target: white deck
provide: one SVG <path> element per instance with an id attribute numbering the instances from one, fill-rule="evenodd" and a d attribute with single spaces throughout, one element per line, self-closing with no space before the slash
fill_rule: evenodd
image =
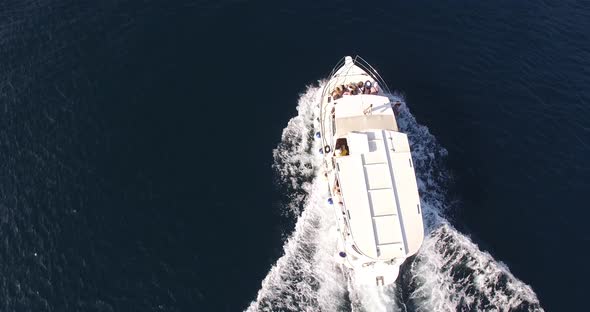
<path id="1" fill-rule="evenodd" d="M 346 95 L 339 99 L 333 101 L 334 115 L 334 119 L 336 130 L 335 136 L 339 137 L 353 131 L 368 129 L 384 129 L 398 131 L 398 127 L 392 110 L 390 101 L 387 97 L 379 95 L 373 95 L 363 94 L 361 95 Z"/>
<path id="2" fill-rule="evenodd" d="M 360 95 L 345 95 L 341 98 L 334 101 L 336 110 L 335 111 L 335 118 L 341 118 L 364 115 L 365 110 L 368 110 L 369 114 L 374 115 L 392 115 L 390 100 L 387 97 L 379 95 L 362 94 Z"/>
<path id="3" fill-rule="evenodd" d="M 351 234 L 355 244 L 362 253 L 368 257 L 381 260 L 410 256 L 418 250 L 423 239 L 423 226 L 419 198 L 407 136 L 403 133 L 378 129 L 348 134 L 350 155 L 336 158 L 337 172 L 344 200 L 344 204 L 350 215 L 349 221 Z"/>

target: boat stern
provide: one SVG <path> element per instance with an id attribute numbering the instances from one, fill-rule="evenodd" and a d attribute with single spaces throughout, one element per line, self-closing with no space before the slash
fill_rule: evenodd
<path id="1" fill-rule="evenodd" d="M 395 283 L 399 274 L 400 266 L 398 263 L 388 263 L 379 261 L 379 262 L 361 264 L 360 266 L 353 268 L 352 279 L 355 284 L 362 285 L 387 286 Z"/>

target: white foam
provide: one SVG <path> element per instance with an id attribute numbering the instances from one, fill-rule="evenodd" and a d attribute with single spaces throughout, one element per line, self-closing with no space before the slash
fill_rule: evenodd
<path id="1" fill-rule="evenodd" d="M 449 176 L 442 162 L 447 153 L 436 141 L 425 126 L 418 124 L 407 108 L 401 95 L 397 94 L 391 96 L 403 102 L 398 120 L 400 127 L 410 138 L 426 226 L 426 237 L 423 245 L 413 262 L 409 261 L 403 266 L 397 284 L 386 288 L 353 286 L 345 274 L 333 261 L 337 241 L 336 230 L 337 225 L 331 208 L 327 203 L 328 192 L 322 171 L 319 139 L 314 141 L 314 134 L 318 128 L 319 104 L 323 81 L 317 86 L 311 86 L 299 99 L 297 116 L 290 120 L 283 132 L 282 141 L 274 151 L 275 167 L 280 179 L 291 195 L 291 201 L 285 208 L 286 214 L 297 218 L 295 229 L 284 245 L 284 254 L 272 268 L 264 280 L 255 301 L 248 307 L 248 311 L 396 311 L 400 310 L 433 311 L 477 310 L 542 310 L 532 289 L 514 277 L 503 264 L 494 260 L 488 253 L 482 251 L 467 237 L 456 231 L 445 218 L 446 206 L 445 191 Z"/>
<path id="2" fill-rule="evenodd" d="M 415 288 L 412 294 L 412 299 L 422 311 L 454 311 L 458 310 L 493 311 L 517 310 L 542 311 L 535 294 L 530 287 L 514 277 L 503 263 L 495 261 L 489 253 L 481 251 L 467 236 L 461 234 L 449 224 L 445 222 L 428 235 L 416 259 L 413 263 L 410 270 Z"/>
<path id="3" fill-rule="evenodd" d="M 256 299 L 247 310 L 251 311 L 313 311 L 319 308 L 328 311 L 340 310 L 340 306 L 346 290 L 346 279 L 332 260 L 336 246 L 336 223 L 333 217 L 333 213 L 327 205 L 328 196 L 325 181 L 317 177 L 322 156 L 317 153 L 321 145 L 313 139 L 319 111 L 315 104 L 319 101 L 321 90 L 316 87 L 309 87 L 306 93 L 299 98 L 298 116 L 292 119 L 283 132 L 282 142 L 274 152 L 275 167 L 286 187 L 300 195 L 293 197 L 285 213 L 298 217 L 293 234 L 287 241 L 284 247 L 284 254 L 271 269 L 269 273 L 262 283 L 262 287 Z M 299 209 L 304 206 L 304 210 Z"/>

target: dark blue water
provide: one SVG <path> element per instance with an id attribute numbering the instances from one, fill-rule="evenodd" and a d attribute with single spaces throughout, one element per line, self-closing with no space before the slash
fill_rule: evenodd
<path id="1" fill-rule="evenodd" d="M 343 55 L 360 54 L 375 66 L 394 89 L 403 91 L 413 114 L 448 151 L 448 168 L 454 179 L 450 192 L 455 201 L 450 218 L 453 224 L 510 269 L 515 276 L 532 287 L 544 308 L 550 311 L 583 310 L 587 288 L 590 235 L 585 230 L 588 217 L 586 194 L 590 191 L 590 90 L 590 3 L 586 1 L 476 3 L 464 1 L 428 1 L 420 4 L 377 2 L 360 5 L 342 1 L 322 4 L 307 0 L 284 4 L 273 1 L 244 2 L 128 1 L 7 1 L 0 3 L 0 311 L 233 311 L 245 309 L 256 296 L 260 283 L 281 253 L 283 238 L 292 231 L 293 220 L 282 215 L 281 208 L 289 194 L 284 194 L 272 169 L 272 154 L 305 86 L 322 78 Z"/>

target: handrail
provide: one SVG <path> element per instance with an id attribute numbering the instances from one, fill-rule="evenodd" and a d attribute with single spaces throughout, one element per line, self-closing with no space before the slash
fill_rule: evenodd
<path id="1" fill-rule="evenodd" d="M 358 66 L 370 75 L 374 80 L 378 82 L 378 84 L 383 91 L 384 94 L 388 95 L 392 95 L 391 91 L 382 77 L 375 68 L 371 66 L 368 62 L 358 55 L 353 57 L 353 64 Z M 345 57 L 343 57 L 333 68 L 329 75 L 330 78 L 344 65 L 345 61 Z M 322 93 L 322 99 L 326 95 L 327 89 L 324 89 Z"/>
<path id="2" fill-rule="evenodd" d="M 384 80 L 374 67 L 373 67 L 365 60 L 361 56 L 357 55 L 353 57 L 353 64 L 358 66 L 366 72 L 376 81 L 383 92 L 387 97 L 391 97 L 392 93 L 387 85 Z M 320 102 L 320 125 L 322 134 L 322 149 L 327 145 L 329 145 L 325 138 L 326 132 L 324 128 L 324 120 L 326 112 L 323 111 L 325 107 L 322 107 Z M 342 57 L 333 68 L 329 75 L 330 80 L 338 70 L 343 66 L 344 66 L 346 57 Z M 322 92 L 321 99 L 323 100 L 328 92 L 328 88 L 324 88 Z"/>
<path id="3" fill-rule="evenodd" d="M 356 65 L 360 67 L 371 75 L 379 84 L 386 94 L 391 94 L 391 92 L 384 80 L 374 67 L 373 67 L 365 60 L 360 56 L 358 55 L 353 58 L 353 63 Z"/>

